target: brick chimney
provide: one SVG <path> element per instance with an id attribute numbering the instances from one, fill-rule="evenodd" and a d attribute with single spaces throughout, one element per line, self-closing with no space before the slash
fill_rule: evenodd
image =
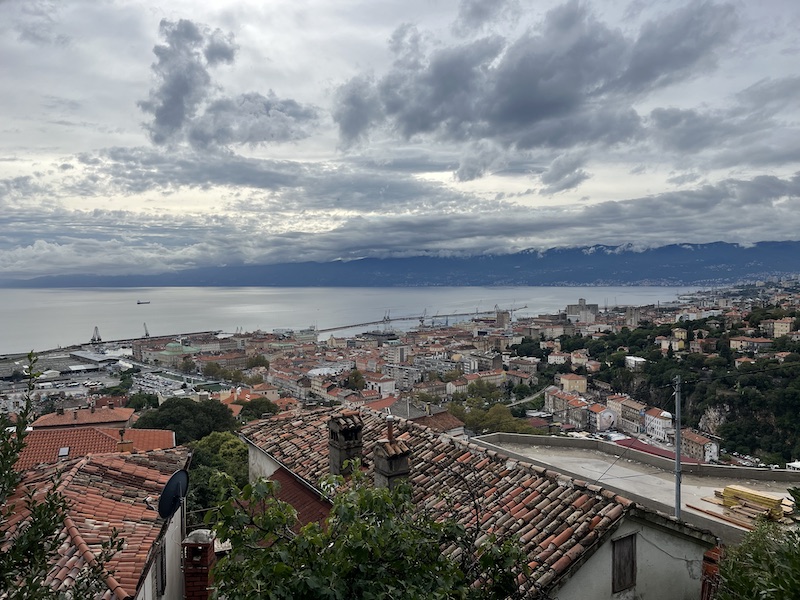
<path id="1" fill-rule="evenodd" d="M 394 438 L 394 419 L 393 415 L 387 415 L 387 437 L 379 440 L 373 450 L 375 487 L 387 487 L 391 489 L 400 482 L 406 480 L 410 472 L 410 460 L 411 450 L 404 441 Z"/>
<path id="2" fill-rule="evenodd" d="M 328 422 L 329 444 L 329 461 L 331 475 L 350 475 L 351 468 L 345 467 L 344 463 L 348 460 L 361 459 L 363 451 L 363 421 L 357 411 L 343 411 L 332 415 Z"/>
<path id="3" fill-rule="evenodd" d="M 192 532 L 184 539 L 182 544 L 184 583 L 184 600 L 207 600 L 212 597 L 211 586 L 213 582 L 211 570 L 217 560 L 214 551 L 214 539 L 211 531 L 206 529 L 199 529 Z"/>
<path id="4" fill-rule="evenodd" d="M 131 453 L 133 449 L 133 440 L 124 440 L 125 429 L 120 429 L 119 432 L 120 436 L 120 440 L 117 444 L 117 452 Z"/>

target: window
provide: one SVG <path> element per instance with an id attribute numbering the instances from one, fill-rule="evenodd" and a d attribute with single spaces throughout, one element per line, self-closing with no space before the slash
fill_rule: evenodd
<path id="1" fill-rule="evenodd" d="M 632 534 L 612 541 L 613 566 L 612 567 L 612 592 L 616 593 L 632 587 L 636 584 L 636 535 Z"/>

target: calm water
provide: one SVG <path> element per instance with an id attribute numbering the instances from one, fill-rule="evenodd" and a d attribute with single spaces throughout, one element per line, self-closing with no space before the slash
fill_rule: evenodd
<path id="1" fill-rule="evenodd" d="M 527 316 L 558 311 L 582 298 L 602 306 L 641 305 L 675 300 L 678 294 L 695 289 L 667 287 L 533 287 L 331 288 L 203 288 L 106 288 L 84 289 L 0 289 L 0 354 L 43 350 L 89 342 L 96 326 L 104 341 L 144 336 L 145 322 L 151 336 L 211 330 L 271 331 L 275 328 L 304 328 L 314 325 L 321 329 L 378 320 L 388 314 L 392 317 L 429 315 L 493 310 L 495 305 L 505 308 L 519 308 L 516 316 Z M 353 330 L 341 330 L 337 335 L 378 328 L 373 326 Z M 395 322 L 397 328 L 413 326 L 415 321 Z M 137 300 L 149 301 L 149 304 L 137 304 Z"/>

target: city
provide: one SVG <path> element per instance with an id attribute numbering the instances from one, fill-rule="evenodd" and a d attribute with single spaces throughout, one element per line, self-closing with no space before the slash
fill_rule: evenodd
<path id="1" fill-rule="evenodd" d="M 50 460 L 73 458 L 70 442 L 46 442 L 42 436 L 89 426 L 121 439 L 110 447 L 146 449 L 142 435 L 159 436 L 158 429 L 140 428 L 157 410 L 177 401 L 218 404 L 243 424 L 242 437 L 255 448 L 262 448 L 265 432 L 291 420 L 296 449 L 306 434 L 312 448 L 321 441 L 314 432 L 330 415 L 351 414 L 373 427 L 382 420 L 397 419 L 397 431 L 413 437 L 413 426 L 488 451 L 498 451 L 586 481 L 599 474 L 595 482 L 661 514 L 672 514 L 727 543 L 738 543 L 761 514 L 792 522 L 791 488 L 800 482 L 800 442 L 794 429 L 781 431 L 782 447 L 747 446 L 725 419 L 736 407 L 707 406 L 702 413 L 690 407 L 701 380 L 785 370 L 790 382 L 798 381 L 800 285 L 795 278 L 683 295 L 677 302 L 643 306 L 601 306 L 579 299 L 555 314 L 519 317 L 504 307 L 483 314 L 445 316 L 403 331 L 394 329 L 388 315 L 373 329 L 349 336 L 309 329 L 226 333 L 211 332 L 104 342 L 96 329 L 91 343 L 39 354 L 32 400 L 38 417 L 21 460 L 31 463 L 40 443 L 54 453 Z M 0 360 L 0 411 L 14 412 L 24 405 L 27 356 L 13 356 Z M 674 498 L 676 431 L 674 391 L 671 374 L 683 373 L 684 415 L 679 438 L 684 491 L 677 509 Z M 300 481 L 315 482 L 324 469 L 305 474 L 299 468 Z M 185 442 L 181 430 L 171 436 L 162 448 Z M 252 464 L 249 468 L 270 476 L 276 469 Z M 289 465 L 294 459 L 284 456 L 278 464 Z M 310 434 L 299 433 L 308 421 Z"/>

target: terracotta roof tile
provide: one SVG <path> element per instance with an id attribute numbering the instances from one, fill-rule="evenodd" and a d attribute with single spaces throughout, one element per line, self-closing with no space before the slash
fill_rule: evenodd
<path id="1" fill-rule="evenodd" d="M 466 526 L 478 524 L 482 536 L 492 533 L 511 536 L 520 541 L 533 569 L 531 576 L 523 585 L 526 589 L 549 585 L 567 573 L 573 563 L 581 563 L 621 520 L 630 504 L 612 492 L 519 461 L 512 460 L 500 453 L 460 441 L 404 419 L 395 419 L 395 438 L 403 441 L 411 451 L 411 467 L 410 480 L 414 486 L 414 500 L 421 508 L 443 516 L 450 516 Z M 287 414 L 248 424 L 241 432 L 249 442 L 271 456 L 311 487 L 316 488 L 320 479 L 329 472 L 327 422 L 334 413 L 333 408 Z M 368 476 L 372 476 L 374 443 L 386 436 L 385 414 L 362 408 L 364 449 L 363 460 Z"/>
<path id="2" fill-rule="evenodd" d="M 184 447 L 133 454 L 125 453 L 99 454 L 56 464 L 45 464 L 25 471 L 21 484 L 8 502 L 19 501 L 27 488 L 34 490 L 34 498 L 41 498 L 52 487 L 55 476 L 60 473 L 59 490 L 71 505 L 64 517 L 57 557 L 45 579 L 46 583 L 59 592 L 69 589 L 77 574 L 85 564 L 93 559 L 102 542 L 110 538 L 112 530 L 116 529 L 125 541 L 124 547 L 107 565 L 113 575 L 106 578 L 108 590 L 97 597 L 122 599 L 134 596 L 152 546 L 161 534 L 164 522 L 155 511 L 148 508 L 144 498 L 157 497 L 173 472 L 186 466 L 189 454 Z M 9 530 L 17 529 L 28 517 L 27 511 L 23 508 L 14 513 L 8 523 Z"/>

